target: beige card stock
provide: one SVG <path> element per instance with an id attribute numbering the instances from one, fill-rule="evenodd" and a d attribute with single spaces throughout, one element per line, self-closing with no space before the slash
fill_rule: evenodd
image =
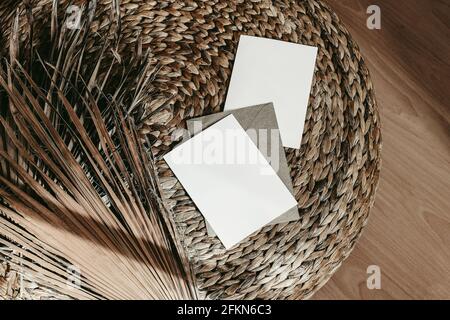
<path id="1" fill-rule="evenodd" d="M 279 216 L 298 204 L 283 182 L 233 115 L 229 115 L 215 123 L 179 146 L 164 156 L 165 160 L 198 208 L 227 250 Z"/>
<path id="2" fill-rule="evenodd" d="M 282 142 L 285 147 L 300 148 L 306 114 L 315 66 L 317 47 L 308 46 L 276 40 L 243 35 L 240 38 L 224 109 L 226 111 L 257 104 L 273 102 L 280 130 Z"/>
<path id="3" fill-rule="evenodd" d="M 244 130 L 246 130 L 250 138 L 258 147 L 260 151 L 277 173 L 280 178 L 291 193 L 293 193 L 293 188 L 289 168 L 286 159 L 284 149 L 281 143 L 275 111 L 272 103 L 269 103 L 260 105 L 242 108 L 192 119 L 187 121 L 187 127 L 190 134 L 195 135 L 220 120 L 231 114 L 233 114 Z M 275 224 L 298 220 L 299 219 L 298 208 L 295 206 L 282 215 L 275 219 L 269 224 Z M 216 235 L 207 220 L 206 222 L 207 231 L 210 236 Z"/>

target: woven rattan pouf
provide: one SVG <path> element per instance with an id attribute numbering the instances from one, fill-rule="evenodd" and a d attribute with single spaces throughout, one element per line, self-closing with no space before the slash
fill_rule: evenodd
<path id="1" fill-rule="evenodd" d="M 240 34 L 253 35 L 316 46 L 319 48 L 314 80 L 300 150 L 286 150 L 296 197 L 301 217 L 299 221 L 265 227 L 230 251 L 225 251 L 218 239 L 207 236 L 204 220 L 186 193 L 163 161 L 158 160 L 159 172 L 167 203 L 173 210 L 173 215 L 195 271 L 200 291 L 205 298 L 260 299 L 293 299 L 308 298 L 327 281 L 351 252 L 367 220 L 373 202 L 379 175 L 381 139 L 379 118 L 371 80 L 358 48 L 334 12 L 320 0 L 244 1 L 217 0 L 189 1 L 121 0 L 122 27 L 120 54 L 125 58 L 129 48 L 135 45 L 138 39 L 144 48 L 150 48 L 153 62 L 158 71 L 155 76 L 155 100 L 144 113 L 141 134 L 151 136 L 154 152 L 157 158 L 172 148 L 177 129 L 184 128 L 186 119 L 221 111 L 226 94 Z M 108 27 L 112 0 L 98 0 L 96 17 L 92 28 L 99 34 Z M 52 0 L 37 1 L 36 15 L 43 20 L 48 19 Z M 98 49 L 93 39 L 88 50 Z M 209 188 L 215 188 L 212 180 Z"/>
<path id="2" fill-rule="evenodd" d="M 379 123 L 372 86 L 367 69 L 355 44 L 334 13 L 320 1 L 239 1 L 208 1 L 176 6 L 166 20 L 161 17 L 161 31 L 168 34 L 161 41 L 161 53 L 172 62 L 161 71 L 160 81 L 174 90 L 175 97 L 168 124 L 163 130 L 149 127 L 148 131 L 155 133 L 161 144 L 158 151 L 166 149 L 165 139 L 175 128 L 182 127 L 184 119 L 221 110 L 232 69 L 233 60 L 240 34 L 247 34 L 318 46 L 319 52 L 301 150 L 287 150 L 296 197 L 302 218 L 297 222 L 266 227 L 231 251 L 225 251 L 218 240 L 207 236 L 203 218 L 165 164 L 161 161 L 160 170 L 162 180 L 197 274 L 199 287 L 210 298 L 307 298 L 326 282 L 351 251 L 367 219 L 378 179 L 380 138 Z M 214 188 L 214 180 L 209 187 Z"/>

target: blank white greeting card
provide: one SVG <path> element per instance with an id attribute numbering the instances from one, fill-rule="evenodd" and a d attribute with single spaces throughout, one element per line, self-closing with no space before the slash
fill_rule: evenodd
<path id="1" fill-rule="evenodd" d="M 182 144 L 163 157 L 193 201 L 209 223 L 224 246 L 228 249 L 298 204 L 288 189 L 233 115 L 229 115 Z"/>
<path id="2" fill-rule="evenodd" d="M 224 110 L 230 110 L 239 108 L 244 105 L 252 105 L 273 102 L 275 109 L 283 146 L 298 149 L 300 148 L 305 119 L 315 67 L 317 52 L 317 47 L 303 45 L 276 40 L 242 35 L 239 42 Z"/>

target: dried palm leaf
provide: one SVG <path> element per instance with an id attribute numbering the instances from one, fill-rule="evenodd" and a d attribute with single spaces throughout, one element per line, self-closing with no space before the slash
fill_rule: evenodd
<path id="1" fill-rule="evenodd" d="M 136 125 L 138 115 L 134 111 L 148 103 L 152 72 L 141 47 L 132 61 L 122 62 L 115 51 L 114 37 L 105 37 L 97 56 L 83 51 L 89 31 L 88 20 L 78 30 L 68 30 L 58 22 L 56 10 L 51 21 L 52 40 L 49 49 L 40 51 L 28 42 L 21 53 L 16 28 L 12 27 L 10 56 L 1 62 L 0 77 L 0 245 L 8 249 L 2 253 L 11 268 L 32 277 L 41 287 L 52 291 L 56 296 L 83 299 L 189 299 L 197 297 L 191 270 L 168 212 L 161 199 L 149 142 L 138 136 Z M 31 26 L 29 40 L 33 38 Z"/>

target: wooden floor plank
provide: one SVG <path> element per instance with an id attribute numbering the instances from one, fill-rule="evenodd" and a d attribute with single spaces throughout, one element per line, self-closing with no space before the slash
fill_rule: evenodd
<path id="1" fill-rule="evenodd" d="M 450 91 L 450 0 L 327 0 L 331 7 L 336 11 L 359 45 L 371 72 L 380 109 L 383 141 L 381 178 L 374 207 L 368 224 L 354 251 L 328 283 L 315 295 L 313 299 L 437 299 L 450 298 Z M 369 30 L 366 25 L 367 7 L 376 3 L 381 9 L 381 30 Z M 378 265 L 381 269 L 381 290 L 369 290 L 366 285 L 368 265 Z"/>

